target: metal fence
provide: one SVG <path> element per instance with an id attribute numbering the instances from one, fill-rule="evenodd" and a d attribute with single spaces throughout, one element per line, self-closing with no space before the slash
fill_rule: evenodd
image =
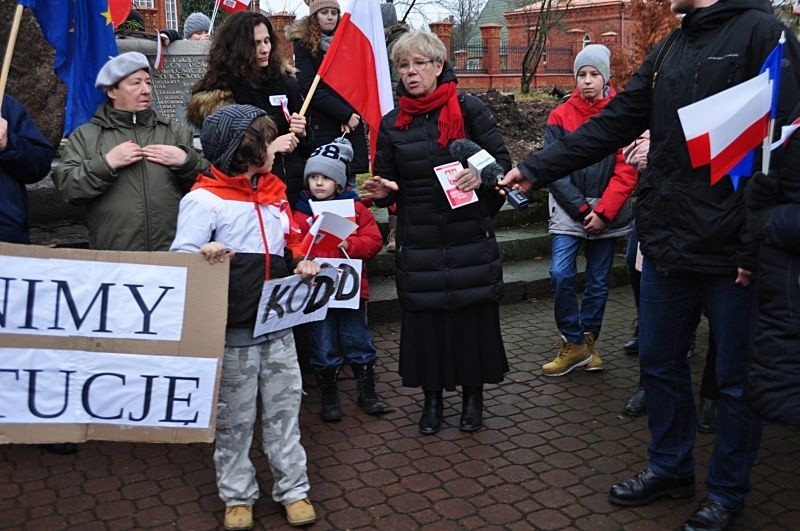
<path id="1" fill-rule="evenodd" d="M 539 65 L 540 71 L 549 74 L 571 74 L 575 55 L 574 51 L 572 46 L 555 47 L 551 46 L 545 49 Z M 484 58 L 484 47 L 480 44 L 470 44 L 462 49 L 452 51 L 451 62 L 456 72 L 465 73 L 485 73 Z M 500 52 L 499 63 L 501 73 L 510 74 L 517 74 L 522 72 L 522 64 L 528 48 L 526 45 L 509 45 L 506 41 L 500 43 Z"/>
<path id="2" fill-rule="evenodd" d="M 451 63 L 457 72 L 481 73 L 485 73 L 484 58 L 484 48 L 481 42 L 477 44 L 469 44 L 464 48 L 460 50 L 455 50 L 452 52 Z"/>
<path id="3" fill-rule="evenodd" d="M 575 54 L 571 46 L 563 47 L 551 47 L 546 48 L 545 53 L 542 58 L 542 64 L 545 73 L 556 74 L 567 74 L 572 73 Z"/>
<path id="4" fill-rule="evenodd" d="M 506 42 L 502 42 L 500 49 L 500 69 L 502 73 L 522 73 L 522 64 L 528 47 L 524 45 L 510 45 Z"/>

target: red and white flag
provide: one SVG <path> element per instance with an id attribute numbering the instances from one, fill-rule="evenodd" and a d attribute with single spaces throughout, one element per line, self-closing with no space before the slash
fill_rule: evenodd
<path id="1" fill-rule="evenodd" d="M 768 132 L 772 94 L 772 82 L 769 77 L 769 70 L 756 77 L 678 110 L 679 117 L 686 139 L 691 162 L 693 169 L 710 163 L 711 179 L 712 186 L 721 179 L 751 150 L 762 143 Z"/>
<path id="2" fill-rule="evenodd" d="M 374 156 L 377 140 L 377 134 L 382 116 L 390 111 L 393 107 L 392 91 L 380 4 L 377 0 L 352 0 L 349 6 L 344 12 L 337 28 L 333 40 L 318 71 L 319 78 L 347 101 L 370 127 L 370 161 Z"/>
<path id="3" fill-rule="evenodd" d="M 154 67 L 157 71 L 162 72 L 164 64 L 163 45 L 161 38 L 162 34 L 157 29 L 156 34 L 156 39 L 157 45 L 156 56 L 154 62 Z"/>
<path id="4" fill-rule="evenodd" d="M 248 8 L 250 4 L 250 0 L 217 0 L 219 7 L 230 13 L 233 13 L 239 11 L 244 10 Z"/>
<path id="5" fill-rule="evenodd" d="M 781 135 L 780 139 L 776 141 L 771 144 L 771 150 L 774 150 L 786 144 L 797 129 L 800 128 L 800 117 L 793 122 L 789 125 L 783 126 L 781 131 Z"/>
<path id="6" fill-rule="evenodd" d="M 322 251 L 329 252 L 335 250 L 339 244 L 352 234 L 357 228 L 357 224 L 334 213 L 330 212 L 322 212 L 312 225 L 301 243 L 301 250 L 307 257 L 310 252 L 311 248 L 315 246 Z"/>

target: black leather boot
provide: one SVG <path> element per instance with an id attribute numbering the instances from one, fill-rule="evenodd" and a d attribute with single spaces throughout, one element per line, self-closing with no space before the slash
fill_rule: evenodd
<path id="1" fill-rule="evenodd" d="M 638 349 L 639 345 L 638 336 L 639 328 L 638 323 L 638 319 L 634 319 L 634 328 L 632 336 L 624 343 L 623 348 L 624 352 L 629 355 L 634 355 L 638 354 Z"/>
<path id="2" fill-rule="evenodd" d="M 639 387 L 627 401 L 623 410 L 623 414 L 630 417 L 636 417 L 642 415 L 646 410 L 645 388 Z"/>
<path id="3" fill-rule="evenodd" d="M 702 397 L 701 397 L 696 419 L 697 426 L 697 430 L 703 433 L 715 433 L 716 429 L 716 418 L 718 401 Z"/>
<path id="4" fill-rule="evenodd" d="M 419 430 L 421 434 L 428 435 L 435 434 L 441 427 L 443 411 L 443 394 L 442 390 L 435 390 L 424 389 L 424 402 L 422 414 L 419 423 Z"/>
<path id="5" fill-rule="evenodd" d="M 357 403 L 367 414 L 374 415 L 384 414 L 385 406 L 377 394 L 375 389 L 374 370 L 375 361 L 367 364 L 355 364 L 351 365 L 356 380 L 357 390 Z"/>
<path id="6" fill-rule="evenodd" d="M 482 397 L 482 386 L 464 386 L 462 389 L 462 411 L 460 421 L 460 430 L 464 432 L 473 432 L 479 430 L 482 425 L 482 408 L 483 404 Z"/>
<path id="7" fill-rule="evenodd" d="M 341 366 L 332 366 L 319 369 L 315 369 L 315 373 L 320 391 L 321 399 L 321 409 L 320 414 L 322 419 L 327 422 L 339 421 L 343 416 L 338 395 L 337 380 Z"/>

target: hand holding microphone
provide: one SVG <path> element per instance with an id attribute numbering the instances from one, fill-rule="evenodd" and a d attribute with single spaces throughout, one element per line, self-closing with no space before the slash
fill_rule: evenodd
<path id="1" fill-rule="evenodd" d="M 454 158 L 478 174 L 482 182 L 493 187 L 498 186 L 499 181 L 504 177 L 505 171 L 496 161 L 493 156 L 473 141 L 466 139 L 457 139 L 450 144 L 450 153 Z M 515 209 L 519 210 L 527 207 L 529 203 L 528 197 L 518 190 L 514 190 L 507 186 L 499 185 L 505 193 L 508 201 Z"/>

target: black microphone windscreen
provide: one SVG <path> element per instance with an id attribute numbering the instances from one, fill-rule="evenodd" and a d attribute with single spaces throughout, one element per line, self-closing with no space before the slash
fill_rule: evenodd
<path id="1" fill-rule="evenodd" d="M 498 180 L 505 176 L 505 172 L 501 166 L 496 162 L 492 162 L 482 169 L 480 175 L 481 181 L 492 186 L 494 186 Z"/>
<path id="2" fill-rule="evenodd" d="M 468 139 L 456 139 L 451 144 L 449 149 L 452 156 L 463 164 L 465 164 L 468 158 L 477 153 L 482 149 L 478 144 Z"/>

